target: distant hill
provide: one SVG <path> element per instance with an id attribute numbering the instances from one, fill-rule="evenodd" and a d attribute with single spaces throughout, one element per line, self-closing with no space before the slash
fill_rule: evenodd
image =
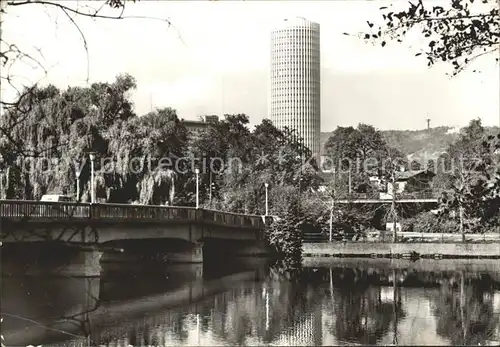
<path id="1" fill-rule="evenodd" d="M 446 150 L 449 144 L 456 140 L 460 130 L 445 126 L 422 130 L 381 130 L 382 134 L 388 145 L 395 148 L 408 155 L 423 156 L 425 153 L 429 159 L 438 153 Z M 331 132 L 322 132 L 320 140 L 322 150 L 330 135 L 331 137 Z M 487 132 L 493 134 L 498 134 L 500 128 L 496 127 L 485 127 Z"/>
<path id="2" fill-rule="evenodd" d="M 410 130 L 399 131 L 395 130 L 388 130 L 382 131 L 383 136 L 389 146 L 395 148 L 408 155 L 415 155 L 417 156 L 426 154 L 430 157 L 437 157 L 442 152 L 446 150 L 450 144 L 454 142 L 457 138 L 459 133 L 459 129 L 454 129 L 450 127 L 438 127 L 429 129 L 412 131 Z"/>

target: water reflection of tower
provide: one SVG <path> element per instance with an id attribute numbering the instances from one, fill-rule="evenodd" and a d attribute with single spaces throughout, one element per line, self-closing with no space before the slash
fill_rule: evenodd
<path id="1" fill-rule="evenodd" d="M 318 305 L 317 305 L 314 310 L 313 315 L 313 341 L 311 345 L 318 346 L 322 345 L 323 336 L 322 335 L 323 328 L 322 315 L 322 306 Z"/>
<path id="2" fill-rule="evenodd" d="M 292 328 L 283 332 L 276 342 L 281 345 L 288 345 L 292 346 L 297 345 L 302 345 L 319 346 L 323 344 L 323 338 L 322 331 L 323 329 L 321 305 L 315 305 L 311 313 L 301 312 L 301 317 L 296 322 Z"/>

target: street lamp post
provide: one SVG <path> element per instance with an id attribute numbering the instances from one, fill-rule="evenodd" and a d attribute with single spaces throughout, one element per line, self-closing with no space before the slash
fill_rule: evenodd
<path id="1" fill-rule="evenodd" d="M 209 203 L 211 209 L 212 203 L 212 172 L 210 169 L 209 180 Z"/>
<path id="2" fill-rule="evenodd" d="M 329 229 L 329 242 L 332 242 L 333 238 L 333 216 L 335 205 L 336 182 L 336 169 L 334 168 L 333 174 L 334 172 L 333 179 L 333 189 L 331 193 L 331 199 L 332 197 L 331 204 L 330 214 Z"/>
<path id="3" fill-rule="evenodd" d="M 3 173 L 3 169 L 1 168 L 0 168 L 0 200 L 3 199 L 3 175 L 4 177 Z"/>
<path id="4" fill-rule="evenodd" d="M 198 168 L 195 169 L 196 179 L 196 209 L 200 208 L 199 207 L 199 172 L 200 172 Z"/>
<path id="5" fill-rule="evenodd" d="M 91 203 L 95 203 L 95 186 L 94 171 L 94 167 L 95 153 L 91 152 L 92 153 L 89 153 L 91 164 Z"/>
<path id="6" fill-rule="evenodd" d="M 265 185 L 265 216 L 268 216 L 268 185 L 269 187 L 268 183 L 263 184 Z"/>
<path id="7" fill-rule="evenodd" d="M 348 182 L 348 189 L 349 197 L 351 197 L 352 193 L 352 177 L 351 166 L 349 162 Z"/>
<path id="8" fill-rule="evenodd" d="M 300 212 L 301 209 L 301 194 L 302 176 L 300 176 L 300 178 L 298 180 L 298 208 Z"/>
<path id="9" fill-rule="evenodd" d="M 3 185 L 3 181 L 4 173 L 3 166 L 4 160 L 2 155 L 0 153 L 0 201 L 3 197 L 3 189 L 4 191 Z"/>
<path id="10" fill-rule="evenodd" d="M 79 169 L 75 169 L 76 179 L 76 201 L 79 202 L 80 200 L 80 174 L 82 173 L 77 170 Z"/>

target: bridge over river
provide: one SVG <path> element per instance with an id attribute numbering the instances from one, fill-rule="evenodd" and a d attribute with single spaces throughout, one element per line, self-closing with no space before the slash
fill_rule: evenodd
<path id="1" fill-rule="evenodd" d="M 203 253 L 236 253 L 240 255 L 266 254 L 270 251 L 264 241 L 264 227 L 271 221 L 272 217 L 239 214 L 189 207 L 153 206 L 145 205 L 69 203 L 9 200 L 0 200 L 0 240 L 4 243 L 58 242 L 68 244 L 87 245 L 102 245 L 127 249 L 139 245 L 149 250 L 156 245 L 164 252 L 172 255 L 170 260 L 174 262 L 203 262 Z"/>

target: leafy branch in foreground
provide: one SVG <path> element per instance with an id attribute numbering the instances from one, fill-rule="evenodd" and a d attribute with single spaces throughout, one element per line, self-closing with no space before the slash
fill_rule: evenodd
<path id="1" fill-rule="evenodd" d="M 500 43 L 500 20 L 498 0 L 450 0 L 450 7 L 446 8 L 436 5 L 431 1 L 425 4 L 420 0 L 415 4 L 409 1 L 409 7 L 401 11 L 395 10 L 392 5 L 388 7 L 381 7 L 383 24 L 378 25 L 368 21 L 369 31 L 361 34 L 361 38 L 385 47 L 388 40 L 395 40 L 401 43 L 413 29 L 418 30 L 425 41 L 423 50 L 415 56 L 426 55 L 429 67 L 439 62 L 449 62 L 453 67 L 452 75 L 455 76 L 465 69 L 479 57 L 498 51 Z M 496 61 L 500 61 L 497 56 Z"/>

